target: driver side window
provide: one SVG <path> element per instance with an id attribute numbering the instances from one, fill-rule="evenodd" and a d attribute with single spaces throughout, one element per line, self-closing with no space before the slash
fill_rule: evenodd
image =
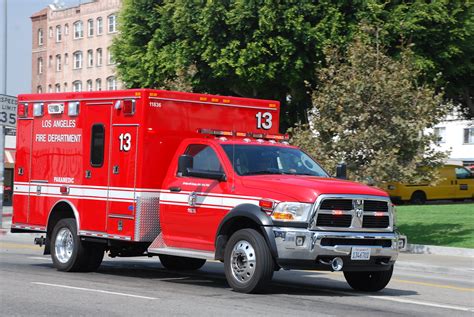
<path id="1" fill-rule="evenodd" d="M 210 146 L 201 144 L 192 144 L 191 146 L 190 144 L 184 153 L 193 157 L 193 169 L 204 171 L 220 172 L 224 171 L 222 167 L 216 153 Z"/>
<path id="2" fill-rule="evenodd" d="M 465 179 L 472 178 L 471 174 L 467 169 L 459 167 L 460 168 L 456 168 L 456 175 L 457 179 Z"/>

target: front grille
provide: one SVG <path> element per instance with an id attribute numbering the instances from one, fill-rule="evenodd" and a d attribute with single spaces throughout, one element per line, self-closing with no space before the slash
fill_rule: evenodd
<path id="1" fill-rule="evenodd" d="M 384 201 L 372 200 L 364 200 L 364 211 L 373 212 L 388 212 L 388 203 Z"/>
<path id="2" fill-rule="evenodd" d="M 387 228 L 389 225 L 389 217 L 387 216 L 364 216 L 363 218 L 363 222 L 362 227 L 365 228 Z"/>
<path id="3" fill-rule="evenodd" d="M 320 209 L 323 210 L 345 210 L 347 211 L 352 210 L 353 206 L 352 204 L 352 200 L 348 199 L 327 199 L 322 202 Z"/>
<path id="4" fill-rule="evenodd" d="M 368 197 L 365 200 L 363 196 L 352 196 L 348 195 L 347 197 L 324 197 L 320 203 L 316 210 L 316 214 L 312 223 L 312 228 L 322 227 L 335 228 L 330 230 L 347 230 L 348 227 L 353 231 L 362 231 L 370 229 L 370 231 L 385 230 L 390 228 L 390 217 L 392 217 L 390 203 L 388 200 L 380 199 L 376 199 Z"/>
<path id="5" fill-rule="evenodd" d="M 348 245 L 374 246 L 391 247 L 392 243 L 392 241 L 388 239 L 356 239 L 334 238 L 323 238 L 321 241 L 321 245 L 324 246 Z"/>
<path id="6" fill-rule="evenodd" d="M 341 215 L 323 214 L 319 214 L 317 220 L 317 226 L 326 227 L 349 227 L 351 226 L 352 216 L 350 215 Z"/>

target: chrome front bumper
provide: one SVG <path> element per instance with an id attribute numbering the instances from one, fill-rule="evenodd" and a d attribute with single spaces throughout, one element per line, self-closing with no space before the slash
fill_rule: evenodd
<path id="1" fill-rule="evenodd" d="M 298 268 L 331 269 L 323 262 L 335 257 L 341 257 L 344 261 L 345 270 L 355 269 L 359 270 L 382 269 L 394 263 L 398 256 L 398 247 L 399 233 L 393 233 L 351 232 L 340 232 L 312 231 L 307 229 L 280 227 L 273 228 L 278 255 L 277 262 L 284 268 Z M 366 247 L 371 249 L 371 261 L 355 261 L 351 260 L 351 251 L 353 247 Z M 370 245 L 361 245 L 360 242 L 367 239 L 373 240 L 391 240 L 390 246 Z M 322 241 L 326 238 L 335 241 L 338 239 L 344 239 L 344 244 L 322 245 Z M 354 244 L 349 243 L 354 238 Z"/>

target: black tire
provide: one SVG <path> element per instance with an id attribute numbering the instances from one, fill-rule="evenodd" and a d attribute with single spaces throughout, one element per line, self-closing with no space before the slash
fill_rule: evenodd
<path id="1" fill-rule="evenodd" d="M 421 205 L 426 203 L 426 194 L 422 191 L 415 191 L 412 195 L 410 201 L 413 204 Z"/>
<path id="2" fill-rule="evenodd" d="M 344 272 L 344 276 L 349 285 L 355 290 L 359 291 L 370 292 L 376 292 L 384 289 L 389 282 L 392 276 L 393 272 L 393 264 L 390 269 L 386 271 L 362 272 L 358 272 L 354 271 Z"/>
<path id="3" fill-rule="evenodd" d="M 83 242 L 77 234 L 77 228 L 75 219 L 67 218 L 59 221 L 53 229 L 50 248 L 51 248 L 51 255 L 54 267 L 60 271 L 73 272 L 81 271 L 82 272 L 88 272 L 97 270 L 103 259 L 105 247 L 102 245 Z M 71 242 L 70 255 L 65 256 L 58 253 L 58 249 L 65 249 L 61 247 L 61 243 L 63 235 L 69 235 L 69 241 Z M 58 248 L 56 248 L 56 243 L 58 240 Z"/>
<path id="4" fill-rule="evenodd" d="M 224 262 L 226 279 L 234 291 L 245 293 L 257 293 L 263 291 L 272 279 L 274 268 L 274 262 L 270 251 L 263 236 L 254 229 L 243 229 L 234 233 L 228 241 L 225 251 Z M 250 249 L 250 253 L 244 254 L 248 249 L 247 245 Z"/>
<path id="5" fill-rule="evenodd" d="M 163 266 L 168 269 L 173 270 L 197 270 L 201 268 L 205 264 L 206 260 L 202 259 L 183 257 L 167 255 L 159 255 L 160 261 Z"/>

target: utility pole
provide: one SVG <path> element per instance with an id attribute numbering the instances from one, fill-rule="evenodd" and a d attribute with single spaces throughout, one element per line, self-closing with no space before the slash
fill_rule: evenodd
<path id="1" fill-rule="evenodd" d="M 4 188 L 4 161 L 5 139 L 5 128 L 3 124 L 0 127 L 0 228 L 4 227 L 3 226 L 3 210 Z M 3 15 L 2 20 L 4 21 L 3 34 L 3 40 L 4 38 L 3 46 L 4 50 L 3 55 L 3 78 L 2 93 L 7 96 L 7 32 L 7 0 L 4 0 Z"/>

